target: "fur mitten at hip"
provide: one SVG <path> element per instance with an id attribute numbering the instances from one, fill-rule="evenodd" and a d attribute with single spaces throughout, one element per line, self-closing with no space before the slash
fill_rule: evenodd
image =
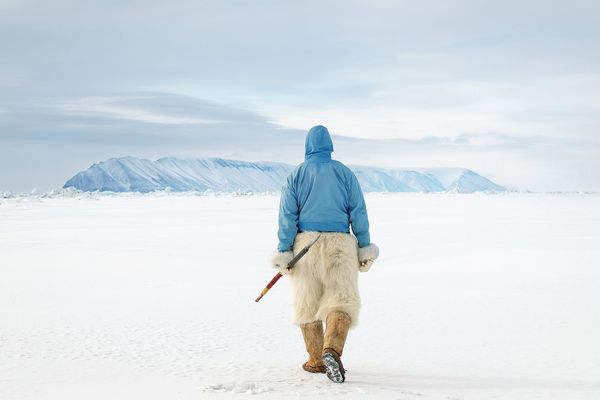
<path id="1" fill-rule="evenodd" d="M 379 254 L 379 249 L 377 245 L 372 243 L 364 247 L 358 249 L 359 269 L 360 272 L 366 272 L 370 269 L 372 265 L 374 260 L 378 258 Z"/>
<path id="2" fill-rule="evenodd" d="M 287 269 L 288 264 L 293 258 L 294 256 L 292 251 L 286 251 L 284 252 L 275 252 L 271 259 L 271 263 L 273 267 L 279 270 L 282 275 L 287 275 L 293 273 L 293 269 Z"/>

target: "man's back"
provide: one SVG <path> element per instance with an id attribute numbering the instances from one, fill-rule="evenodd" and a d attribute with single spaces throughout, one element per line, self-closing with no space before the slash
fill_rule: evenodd
<path id="1" fill-rule="evenodd" d="M 331 159 L 331 153 L 333 149 L 331 138 L 326 128 L 318 126 L 312 129 L 307 136 L 305 148 L 305 161 L 296 168 L 290 175 L 282 192 L 280 209 L 279 250 L 283 251 L 290 250 L 296 233 L 304 231 L 337 232 L 350 233 L 350 225 L 362 248 L 370 243 L 368 220 L 364 200 L 360 186 L 353 172 L 342 163 Z"/>

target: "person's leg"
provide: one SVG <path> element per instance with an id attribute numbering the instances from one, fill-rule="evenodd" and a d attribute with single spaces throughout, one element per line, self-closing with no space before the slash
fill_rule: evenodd
<path id="1" fill-rule="evenodd" d="M 342 363 L 341 358 L 346 340 L 351 321 L 350 317 L 347 313 L 340 311 L 331 311 L 327 318 L 327 330 L 324 337 L 322 359 L 326 373 L 329 379 L 337 383 L 341 383 L 345 381 L 345 370 Z"/>
<path id="2" fill-rule="evenodd" d="M 323 238 L 322 256 L 325 266 L 319 270 L 323 288 L 323 292 L 317 312 L 317 319 L 326 321 L 328 315 L 333 311 L 340 311 L 345 313 L 351 318 L 350 326 L 357 325 L 361 303 L 358 285 L 358 269 L 359 265 L 356 239 L 349 234 L 337 233 L 326 233 Z"/>
<path id="3" fill-rule="evenodd" d="M 293 272 L 290 276 L 290 281 L 294 310 L 293 322 L 300 326 L 309 358 L 307 362 L 303 364 L 303 369 L 312 372 L 325 372 L 321 357 L 323 345 L 323 330 L 322 321 L 316 317 L 323 291 L 318 272 L 319 266 L 318 247 L 316 243 L 311 249 L 296 265 Z M 294 245 L 294 253 L 296 254 L 317 236 L 312 232 L 304 232 L 297 235 Z"/>
<path id="4" fill-rule="evenodd" d="M 316 321 L 314 322 L 301 325 L 302 333 L 307 351 L 309 355 L 309 360 L 303 364 L 303 370 L 314 373 L 325 373 L 325 368 L 322 359 L 323 344 L 324 340 L 323 325 L 322 321 Z"/>
<path id="5" fill-rule="evenodd" d="M 323 353 L 330 351 L 334 351 L 338 357 L 342 356 L 343 351 L 347 336 L 351 322 L 350 316 L 346 313 L 341 311 L 333 311 L 329 313 L 326 321 L 327 329 L 325 336 L 324 334 L 323 348 Z"/>
<path id="6" fill-rule="evenodd" d="M 345 380 L 345 372 L 341 359 L 349 328 L 357 322 L 360 306 L 360 298 L 358 288 L 358 265 L 357 246 L 355 238 L 349 234 L 331 233 L 325 237 L 323 255 L 327 263 L 322 275 L 323 287 L 323 294 L 317 314 L 317 318 L 326 320 L 326 330 L 324 340 L 323 361 L 325 365 L 327 375 L 332 381 L 340 383 Z"/>

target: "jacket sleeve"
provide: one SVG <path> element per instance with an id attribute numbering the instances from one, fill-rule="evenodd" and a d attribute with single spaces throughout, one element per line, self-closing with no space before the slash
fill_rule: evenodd
<path id="1" fill-rule="evenodd" d="M 278 222 L 278 239 L 279 237 L 278 251 L 282 252 L 292 250 L 294 240 L 297 234 L 298 230 L 299 211 L 296 193 L 293 182 L 293 177 L 291 174 L 287 180 L 287 184 L 282 189 L 280 203 Z"/>
<path id="2" fill-rule="evenodd" d="M 357 238 L 359 247 L 364 247 L 370 244 L 369 224 L 366 206 L 360 185 L 354 173 L 350 172 L 350 176 L 348 188 L 349 200 L 348 205 L 348 209 L 352 231 Z"/>

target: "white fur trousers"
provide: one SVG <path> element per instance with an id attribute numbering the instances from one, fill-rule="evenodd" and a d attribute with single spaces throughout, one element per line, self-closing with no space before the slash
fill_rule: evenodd
<path id="1" fill-rule="evenodd" d="M 341 233 L 325 232 L 309 251 L 296 265 L 293 272 L 290 276 L 294 308 L 294 323 L 299 325 L 319 320 L 325 321 L 330 311 L 344 311 L 351 317 L 351 326 L 357 323 L 360 306 L 360 299 L 358 287 L 358 269 L 359 265 L 356 239 L 350 234 Z M 312 241 L 319 233 L 314 232 L 302 232 L 297 235 L 294 244 L 294 254 L 298 253 L 301 249 Z"/>

